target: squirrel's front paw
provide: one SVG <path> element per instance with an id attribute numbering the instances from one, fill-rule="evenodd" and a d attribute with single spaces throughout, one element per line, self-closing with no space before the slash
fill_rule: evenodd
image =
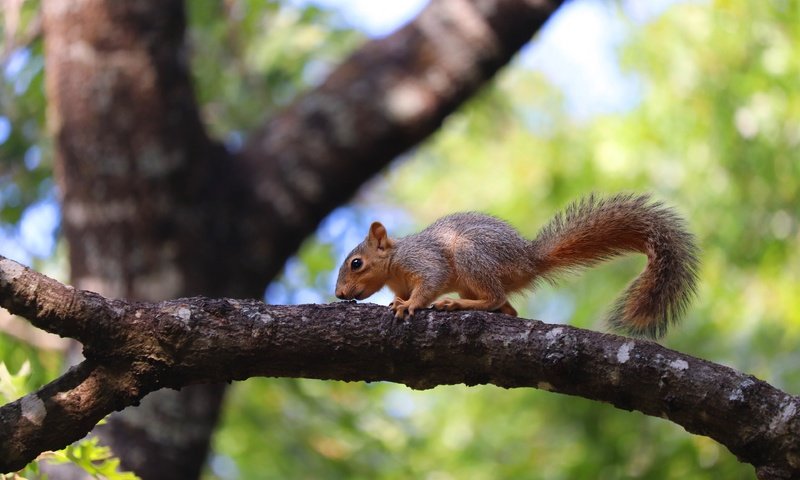
<path id="1" fill-rule="evenodd" d="M 389 305 L 390 309 L 394 314 L 396 318 L 400 318 L 404 317 L 408 308 L 408 302 L 403 300 L 397 296 Z"/>
<path id="2" fill-rule="evenodd" d="M 396 318 L 402 318 L 406 316 L 406 313 L 409 316 L 413 316 L 416 306 L 411 304 L 410 301 L 404 300 L 398 297 L 397 297 L 389 304 L 390 308 L 394 313 Z"/>

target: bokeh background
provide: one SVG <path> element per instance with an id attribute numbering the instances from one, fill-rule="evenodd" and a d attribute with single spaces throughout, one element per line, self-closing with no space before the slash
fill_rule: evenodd
<path id="1" fill-rule="evenodd" d="M 333 212 L 264 294 L 273 303 L 331 302 L 336 267 L 374 219 L 383 221 L 394 236 L 414 232 L 445 213 L 461 210 L 484 210 L 508 220 L 529 236 L 570 201 L 590 193 L 650 192 L 685 216 L 703 251 L 699 294 L 684 322 L 663 340 L 668 347 L 745 371 L 791 393 L 800 393 L 800 57 L 800 0 L 630 1 L 576 0 L 566 5 L 491 86 L 452 117 L 431 140 L 398 160 L 363 189 L 351 203 Z M 577 398 L 533 390 L 453 386 L 418 392 L 398 385 L 253 378 L 232 387 L 205 475 L 209 479 L 331 478 L 396 479 L 480 479 L 753 478 L 754 472 L 718 444 L 665 421 Z M 242 133 L 285 104 L 298 92 L 314 84 L 366 37 L 384 35 L 415 14 L 425 2 L 228 0 L 221 19 L 217 2 L 189 2 L 193 70 L 205 119 L 211 131 L 234 149 L 241 145 Z M 18 49 L 7 36 L 0 47 L 0 253 L 61 279 L 67 278 L 64 247 L 58 237 L 60 216 L 44 117 L 43 64 L 40 41 Z M 604 311 L 644 265 L 644 258 L 621 259 L 515 299 L 522 317 L 601 330 Z M 0 359 L 12 373 L 30 364 L 23 388 L 30 391 L 56 376 L 62 367 L 62 353 L 54 346 L 0 328 Z M 23 30 L 35 21 L 36 1 L 27 1 L 19 21 Z M 388 304 L 386 292 L 368 300 Z"/>

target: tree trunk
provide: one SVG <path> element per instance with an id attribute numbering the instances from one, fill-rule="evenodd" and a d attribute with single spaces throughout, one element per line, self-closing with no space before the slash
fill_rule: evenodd
<path id="1" fill-rule="evenodd" d="M 227 152 L 208 138 L 201 125 L 190 82 L 184 41 L 185 17 L 182 1 L 132 2 L 90 0 L 75 2 L 51 0 L 43 2 L 49 124 L 55 140 L 58 183 L 62 192 L 63 230 L 69 246 L 72 284 L 112 297 L 146 300 L 160 300 L 199 293 L 251 297 L 260 296 L 261 287 L 226 289 L 226 279 L 215 271 L 215 252 L 236 247 L 224 244 L 225 237 L 214 233 L 214 219 L 227 204 L 219 194 L 225 176 L 220 174 Z M 122 465 L 145 478 L 196 478 L 202 468 L 223 395 L 222 385 L 188 387 L 181 392 L 161 391 L 147 397 L 139 407 L 111 417 L 107 425 L 97 432 L 122 459 Z"/>

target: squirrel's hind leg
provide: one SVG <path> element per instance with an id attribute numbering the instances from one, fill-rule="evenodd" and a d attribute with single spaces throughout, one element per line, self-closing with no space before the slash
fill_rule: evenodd
<path id="1" fill-rule="evenodd" d="M 433 303 L 433 308 L 437 310 L 453 311 L 460 310 L 498 311 L 510 315 L 517 316 L 517 312 L 506 299 L 480 299 L 448 298 L 443 298 Z"/>
<path id="2" fill-rule="evenodd" d="M 454 310 L 472 310 L 495 311 L 515 316 L 517 315 L 516 310 L 511 306 L 502 290 L 498 289 L 498 292 L 473 289 L 462 289 L 458 292 L 461 298 L 443 298 L 433 303 L 433 308 L 439 310 L 453 311 Z"/>
<path id="3" fill-rule="evenodd" d="M 506 302 L 503 306 L 502 305 L 498 311 L 501 313 L 513 316 L 518 316 L 518 313 L 515 308 L 511 305 L 509 301 L 506 301 Z"/>

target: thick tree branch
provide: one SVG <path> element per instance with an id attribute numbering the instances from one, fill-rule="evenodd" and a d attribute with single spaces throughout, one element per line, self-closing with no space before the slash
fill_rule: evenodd
<path id="1" fill-rule="evenodd" d="M 343 302 L 329 305 L 271 306 L 255 300 L 188 298 L 156 303 L 126 303 L 70 289 L 8 260 L 0 259 L 0 304 L 14 313 L 30 315 L 31 321 L 51 331 L 68 332 L 58 324 L 79 324 L 89 317 L 82 307 L 92 310 L 91 325 L 113 336 L 82 334 L 87 361 L 38 391 L 0 408 L 0 437 L 13 440 L 0 444 L 0 472 L 18 469 L 42 451 L 64 446 L 85 434 L 102 416 L 135 403 L 149 392 L 163 387 L 176 388 L 198 383 L 239 380 L 255 376 L 330 379 L 353 381 L 393 381 L 421 389 L 447 384 L 494 384 L 505 388 L 532 387 L 611 403 L 619 408 L 666 418 L 693 432 L 713 438 L 756 467 L 761 478 L 793 478 L 800 474 L 800 399 L 755 378 L 720 365 L 676 352 L 654 343 L 560 325 L 550 325 L 487 312 L 421 312 L 410 319 L 396 320 L 384 306 Z M 75 304 L 66 299 L 87 295 L 94 301 Z"/>

